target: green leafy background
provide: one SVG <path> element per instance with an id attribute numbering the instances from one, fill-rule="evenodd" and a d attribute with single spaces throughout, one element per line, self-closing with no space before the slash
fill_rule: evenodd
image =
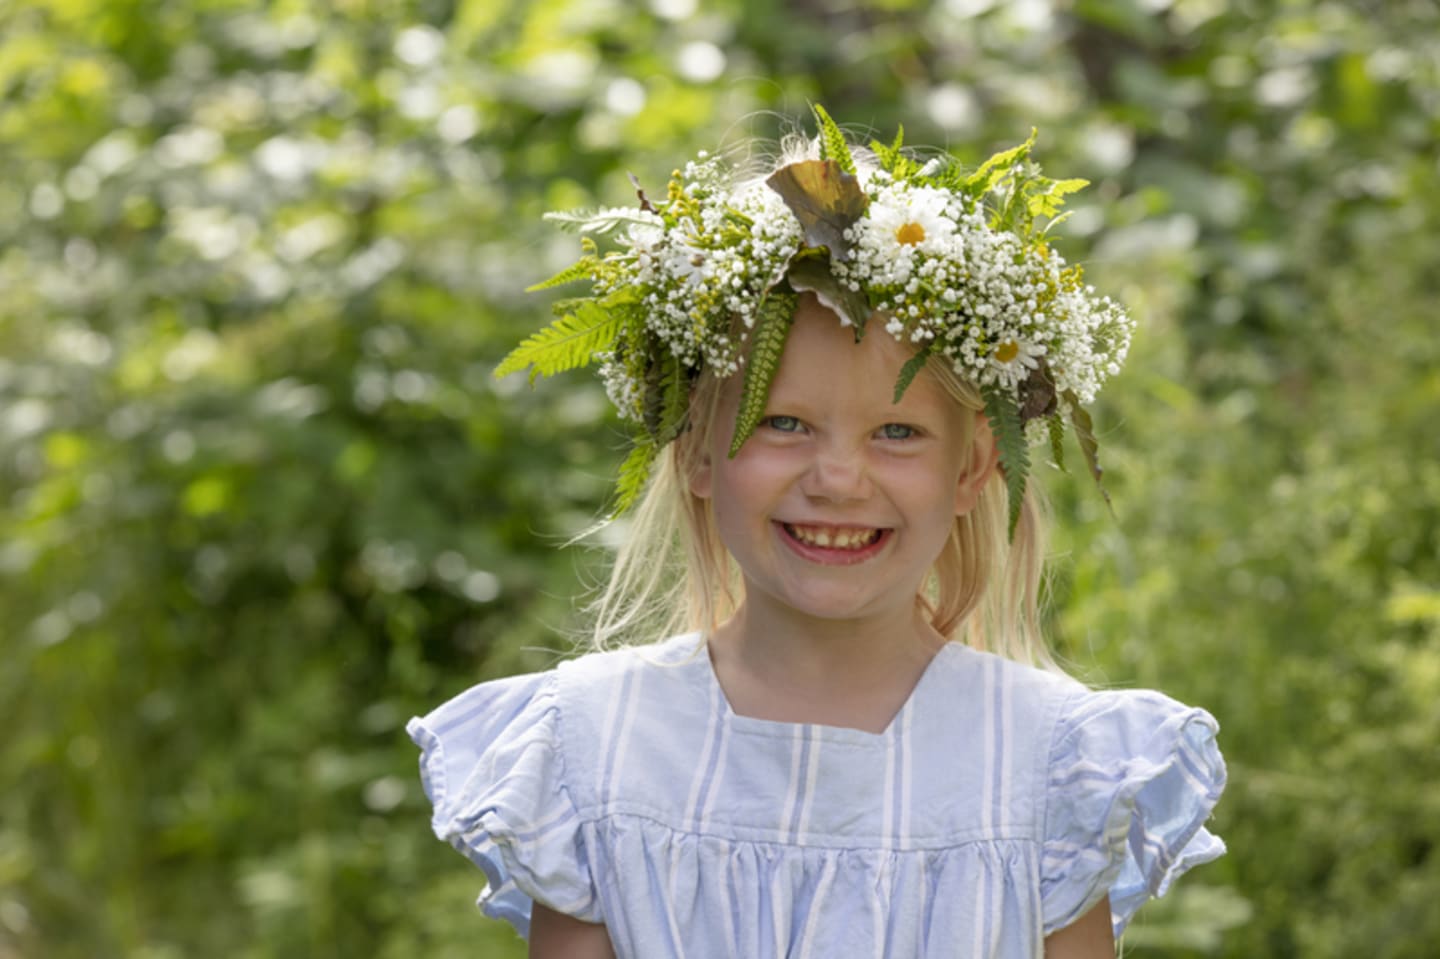
<path id="1" fill-rule="evenodd" d="M 0 729 L 0 957 L 521 956 L 518 939 L 472 910 L 482 877 L 430 834 L 404 720 L 477 679 L 550 664 L 576 622 L 572 599 L 603 565 L 601 551 L 559 547 L 602 511 L 624 443 L 591 376 L 493 381 L 497 359 L 548 319 L 546 296 L 520 293 L 575 258 L 575 239 L 540 221 L 543 210 L 633 201 L 627 170 L 655 192 L 692 152 L 806 120 L 813 99 L 857 131 L 950 145 L 973 163 L 1038 128 L 1045 169 L 1094 183 L 1070 202 L 1064 251 L 1142 320 L 1131 362 L 1096 409 L 1115 519 L 1082 473 L 1050 478 L 1059 521 L 1051 625 L 1056 646 L 1094 682 L 1157 685 L 1219 717 L 1232 781 L 1215 819 L 1232 852 L 1144 911 L 1126 941 L 1129 956 L 1423 957 L 1440 937 L 1440 342 L 1433 323 L 1440 282 L 1440 14 L 1432 0 L 944 0 L 650 0 L 334 0 L 48 0 L 0 0 Z"/>

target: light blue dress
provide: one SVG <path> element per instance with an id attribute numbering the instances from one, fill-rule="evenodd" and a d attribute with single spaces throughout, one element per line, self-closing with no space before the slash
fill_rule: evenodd
<path id="1" fill-rule="evenodd" d="M 1044 936 L 1076 920 L 1108 893 L 1117 933 L 1148 897 L 1161 894 L 1186 869 L 1221 855 L 1225 846 L 1203 826 L 1226 781 L 1212 716 L 1151 691 L 1091 691 L 1073 681 L 951 643 L 938 653 L 889 727 L 879 734 L 822 725 L 781 723 L 734 715 L 723 696 L 700 635 L 685 635 L 652 646 L 580 657 L 551 671 L 479 684 L 409 725 L 434 813 L 433 829 L 483 869 L 489 882 L 479 905 L 527 935 L 532 899 L 583 920 L 604 923 L 621 959 L 908 957 L 1039 957 Z"/>

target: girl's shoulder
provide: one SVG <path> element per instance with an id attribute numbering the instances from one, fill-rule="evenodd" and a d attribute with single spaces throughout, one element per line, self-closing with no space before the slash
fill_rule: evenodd
<path id="1" fill-rule="evenodd" d="M 1059 670 L 1037 667 L 956 644 L 951 651 L 951 664 L 944 682 L 945 698 L 958 709 L 964 702 L 997 711 L 1006 719 L 1019 719 L 1027 730 L 1044 740 L 1048 762 L 1063 763 L 1076 754 L 1105 749 L 1140 751 L 1185 736 L 1212 740 L 1219 724 L 1205 709 L 1185 704 L 1157 690 L 1141 688 L 1095 688 Z"/>
<path id="2" fill-rule="evenodd" d="M 1069 707 L 1089 692 L 1089 688 L 1073 677 L 1057 670 L 1039 667 L 975 649 L 960 643 L 947 645 L 931 670 L 938 673 L 928 695 L 918 705 L 935 714 L 942 724 L 964 723 L 964 729 L 1000 723 L 1002 734 L 1009 734 L 1006 747 L 1012 754 L 1022 751 L 1040 756 L 1047 753 L 1054 734 Z M 928 672 L 923 682 L 929 683 L 931 678 Z"/>
<path id="3" fill-rule="evenodd" d="M 643 708 L 646 713 L 688 701 L 704 690 L 704 679 L 709 666 L 704 639 L 698 632 L 675 636 L 653 644 L 629 646 L 589 653 L 561 662 L 555 669 L 555 691 L 563 721 L 579 735 L 583 731 L 601 731 L 619 721 Z"/>
<path id="4" fill-rule="evenodd" d="M 996 787 L 1008 798 L 1008 814 L 1031 824 L 1041 843 L 1041 887 L 1046 934 L 1073 922 L 1108 895 L 1117 933 L 1146 899 L 1161 894 L 1187 869 L 1220 856 L 1226 847 L 1206 826 L 1226 783 L 1226 766 L 1217 744 L 1218 724 L 1210 713 L 1152 689 L 1094 689 L 1068 676 L 962 648 L 952 693 L 972 698 L 970 710 L 984 757 L 1010 752 L 1008 760 L 987 762 L 987 783 L 1009 781 L 1011 788 Z"/>
<path id="5" fill-rule="evenodd" d="M 699 657 L 706 655 L 703 635 L 697 632 L 676 635 L 654 643 L 623 646 L 612 649 L 589 652 L 561 662 L 556 668 L 562 685 L 578 688 L 593 686 L 604 687 L 619 682 L 638 672 L 651 672 L 693 663 Z"/>

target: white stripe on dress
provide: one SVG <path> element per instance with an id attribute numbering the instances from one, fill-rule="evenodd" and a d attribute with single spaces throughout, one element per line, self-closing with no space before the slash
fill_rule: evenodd
<path id="1" fill-rule="evenodd" d="M 798 824 L 795 831 L 794 839 L 797 843 L 802 841 L 806 833 L 810 817 L 814 804 L 815 789 L 818 777 L 820 748 L 822 740 L 815 738 L 809 742 L 809 760 L 806 774 L 804 795 Z"/>
<path id="2" fill-rule="evenodd" d="M 1000 764 L 998 789 L 996 802 L 997 819 L 1004 819 L 1008 821 L 995 823 L 1002 830 L 1008 826 L 1011 778 L 1011 762 L 1014 749 L 1011 698 L 1002 673 L 1001 681 L 997 686 L 998 710 L 998 749 Z"/>
<path id="3" fill-rule="evenodd" d="M 823 903 L 834 881 L 838 866 L 838 862 L 836 856 L 828 856 L 809 909 L 801 940 L 801 951 L 798 959 L 807 959 L 811 956 L 815 943 L 815 933 L 817 924 L 823 912 Z"/>
<path id="4" fill-rule="evenodd" d="M 928 884 L 927 857 L 926 853 L 920 853 L 917 859 L 920 881 L 920 896 L 917 910 L 920 923 L 916 938 L 921 950 L 921 955 L 925 954 L 928 941 L 928 934 L 930 926 L 928 914 L 928 896 L 929 888 Z"/>
<path id="5" fill-rule="evenodd" d="M 732 904 L 732 892 L 734 855 L 724 855 L 723 873 L 720 878 L 719 889 L 721 899 L 720 910 L 728 947 L 727 956 L 740 956 L 736 934 L 735 925 L 738 914 Z"/>
<path id="6" fill-rule="evenodd" d="M 990 835 L 994 827 L 992 802 L 995 786 L 996 747 L 994 721 L 994 663 L 987 657 L 982 660 L 982 679 L 983 683 L 982 706 L 983 775 L 981 797 L 981 825 L 986 837 Z"/>
<path id="7" fill-rule="evenodd" d="M 684 959 L 685 954 L 681 935 L 673 905 L 678 901 L 677 888 L 680 859 L 680 844 L 672 841 L 669 869 L 668 892 L 670 901 L 662 907 L 673 947 L 675 959 Z"/>
<path id="8" fill-rule="evenodd" d="M 703 834 L 708 834 L 711 814 L 716 798 L 721 792 L 721 784 L 724 778 L 728 754 L 729 724 L 724 721 L 722 716 L 720 728 L 715 771 L 704 799 L 699 819 L 699 831 Z"/>
<path id="9" fill-rule="evenodd" d="M 803 747 L 803 726 L 797 723 L 793 728 L 789 783 L 779 822 L 786 833 L 782 840 L 788 839 L 788 829 L 793 820 L 800 787 L 800 764 Z"/>
<path id="10" fill-rule="evenodd" d="M 685 807 L 687 819 L 693 822 L 698 821 L 702 799 L 701 791 L 714 758 L 712 751 L 716 742 L 721 716 L 718 707 L 719 683 L 711 683 L 710 687 L 708 716 L 704 742 Z"/>
<path id="11" fill-rule="evenodd" d="M 878 898 L 883 893 L 883 903 L 875 902 L 874 913 L 876 918 L 874 948 L 874 959 L 886 959 L 886 939 L 888 928 L 886 921 L 889 905 L 892 900 L 893 886 L 892 868 L 893 856 L 887 853 L 882 853 L 879 868 L 879 876 L 876 884 Z"/>
<path id="12" fill-rule="evenodd" d="M 773 942 L 772 955 L 778 957 L 787 955 L 788 951 L 786 947 L 786 931 L 782 924 L 780 911 L 777 907 L 779 903 L 785 901 L 779 887 L 782 882 L 781 871 L 777 869 L 772 871 L 770 887 L 771 899 L 771 924 L 773 935 Z"/>
<path id="13" fill-rule="evenodd" d="M 976 883 L 976 898 L 973 922 L 974 938 L 969 955 L 974 959 L 984 956 L 985 895 L 988 884 L 989 876 L 983 876 L 980 881 Z"/>
<path id="14" fill-rule="evenodd" d="M 543 838 L 547 832 L 569 824 L 573 820 L 578 818 L 578 814 L 572 805 L 566 804 L 537 823 L 517 823 L 511 832 L 515 842 L 531 843 Z M 488 830 L 489 825 L 483 816 L 465 835 L 469 835 Z"/>
<path id="15" fill-rule="evenodd" d="M 885 750 L 885 771 L 883 788 L 882 819 L 882 835 L 886 851 L 896 848 L 897 838 L 895 834 L 895 822 L 896 816 L 894 792 L 896 773 L 896 748 L 900 730 L 896 728 L 886 737 Z"/>
<path id="16" fill-rule="evenodd" d="M 901 728 L 899 775 L 900 773 L 900 849 L 905 850 L 912 848 L 911 833 L 912 791 L 913 772 L 912 768 L 913 750 L 911 740 L 911 711 L 908 703 L 903 708 Z"/>
<path id="17" fill-rule="evenodd" d="M 628 674 L 634 679 L 630 685 L 628 701 L 625 705 L 618 736 L 618 740 L 613 768 L 617 774 L 625 770 L 625 761 L 639 704 L 642 697 L 641 691 L 644 684 L 645 670 L 635 669 Z M 607 799 L 613 800 L 615 778 L 612 774 L 610 794 Z"/>
<path id="18" fill-rule="evenodd" d="M 601 776 L 601 802 L 608 802 L 610 798 L 610 790 L 614 774 L 614 761 L 613 745 L 616 725 L 621 705 L 627 701 L 627 693 L 630 683 L 631 671 L 627 671 L 621 682 L 619 693 L 613 697 L 607 705 L 600 738 L 598 755 L 605 764 Z"/>

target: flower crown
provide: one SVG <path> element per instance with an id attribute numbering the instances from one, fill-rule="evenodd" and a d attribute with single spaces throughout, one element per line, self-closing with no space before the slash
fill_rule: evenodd
<path id="1" fill-rule="evenodd" d="M 687 428 L 691 388 L 702 367 L 723 378 L 743 370 L 742 394 L 729 455 L 734 456 L 762 419 L 800 292 L 811 292 L 861 337 L 874 316 L 896 340 L 915 349 L 894 386 L 896 403 L 932 356 L 978 388 L 996 441 L 1009 499 L 1009 531 L 1013 536 L 1030 467 L 1029 445 L 1048 441 L 1055 463 L 1063 469 L 1063 437 L 1068 420 L 1096 485 L 1102 476 L 1087 405 L 1126 357 L 1134 323 L 1122 308 L 1084 284 L 1079 265 L 1067 265 L 1045 240 L 1066 195 L 1088 185 L 1083 179 L 1046 179 L 1029 156 L 1036 136 L 968 171 L 948 154 L 921 164 L 903 150 L 903 129 L 890 145 L 871 141 L 876 168 L 859 171 L 845 137 L 823 107 L 816 106 L 819 159 L 789 163 L 763 181 L 737 184 L 723 161 L 704 153 L 673 175 L 664 201 L 652 202 L 637 185 L 638 207 L 546 214 L 583 235 L 581 259 L 531 291 L 589 279 L 591 294 L 556 302 L 554 323 L 523 341 L 495 370 L 498 377 L 530 367 L 532 380 L 598 361 L 608 395 L 634 430 L 634 447 L 621 469 L 614 516 L 624 512 L 642 492 L 657 453 Z M 614 235 L 619 248 L 602 254 L 592 235 Z"/>

